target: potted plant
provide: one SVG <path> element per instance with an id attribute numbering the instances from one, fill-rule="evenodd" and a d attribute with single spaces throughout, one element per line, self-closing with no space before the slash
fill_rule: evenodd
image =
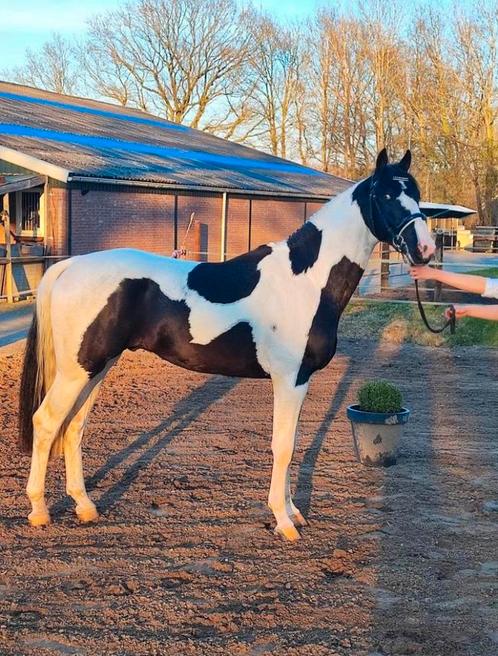
<path id="1" fill-rule="evenodd" d="M 358 404 L 352 405 L 347 408 L 347 415 L 352 425 L 354 446 L 359 461 L 368 466 L 382 466 L 387 467 L 396 463 L 396 456 L 403 425 L 408 421 L 410 411 L 402 406 L 402 394 L 396 386 L 384 380 L 372 380 L 364 383 L 358 393 Z"/>

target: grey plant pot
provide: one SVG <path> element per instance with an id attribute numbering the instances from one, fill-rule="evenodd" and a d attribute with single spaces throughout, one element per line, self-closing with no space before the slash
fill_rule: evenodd
<path id="1" fill-rule="evenodd" d="M 347 408 L 347 415 L 351 422 L 353 434 L 353 442 L 358 461 L 367 466 L 387 467 L 396 464 L 399 442 L 402 434 L 403 426 L 408 420 L 410 413 L 408 409 L 404 408 L 400 411 L 395 413 L 378 413 L 361 411 L 359 405 L 352 405 Z"/>

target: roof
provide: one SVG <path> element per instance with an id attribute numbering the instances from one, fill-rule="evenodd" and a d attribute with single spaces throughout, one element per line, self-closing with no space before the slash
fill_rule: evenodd
<path id="1" fill-rule="evenodd" d="M 141 111 L 91 100 L 62 95 L 0 81 L 0 158 L 64 182 L 85 179 L 161 184 L 188 188 L 230 190 L 305 197 L 329 198 L 351 185 L 351 181 L 324 173 L 188 127 L 176 124 Z"/>
<path id="2" fill-rule="evenodd" d="M 434 218 L 463 218 L 472 214 L 476 213 L 476 210 L 462 206 L 421 201 L 420 207 L 426 216 Z"/>
<path id="3" fill-rule="evenodd" d="M 38 175 L 0 175 L 0 194 L 12 193 L 12 192 L 24 190 L 43 185 L 46 177 Z"/>

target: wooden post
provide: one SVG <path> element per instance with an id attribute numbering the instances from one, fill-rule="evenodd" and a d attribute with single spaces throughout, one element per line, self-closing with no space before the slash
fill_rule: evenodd
<path id="1" fill-rule="evenodd" d="M 435 268 L 442 268 L 443 264 L 444 244 L 444 232 L 441 230 L 437 230 L 435 239 L 436 249 L 434 257 Z M 442 291 L 442 285 L 440 282 L 436 282 L 434 286 L 434 301 L 438 303 L 441 299 Z"/>
<path id="2" fill-rule="evenodd" d="M 389 287 L 389 281 L 390 265 L 388 261 L 390 259 L 390 255 L 389 244 L 381 242 L 380 252 L 381 258 L 381 279 L 380 284 L 381 292 L 385 289 Z M 388 260 L 385 262 L 383 261 Z"/>
<path id="3" fill-rule="evenodd" d="M 9 203 L 9 194 L 3 194 L 3 205 L 2 218 L 4 226 L 5 234 L 6 260 L 7 258 L 6 269 L 6 294 L 8 303 L 13 303 L 13 279 L 12 260 L 11 243 L 10 226 Z"/>

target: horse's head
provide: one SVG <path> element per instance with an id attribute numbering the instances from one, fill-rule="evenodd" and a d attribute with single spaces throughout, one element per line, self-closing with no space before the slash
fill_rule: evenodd
<path id="1" fill-rule="evenodd" d="M 377 157 L 376 168 L 371 177 L 363 181 L 355 190 L 353 197 L 359 203 L 364 221 L 375 237 L 379 240 L 390 244 L 413 264 L 427 263 L 435 253 L 435 244 L 427 227 L 426 218 L 419 209 L 420 193 L 415 178 L 408 173 L 412 156 L 408 149 L 400 162 L 389 164 L 387 150 L 383 149 Z"/>

